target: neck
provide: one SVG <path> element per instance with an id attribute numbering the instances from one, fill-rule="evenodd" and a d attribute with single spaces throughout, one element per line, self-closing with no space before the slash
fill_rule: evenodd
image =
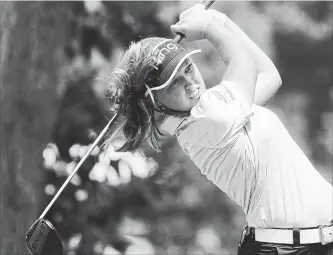
<path id="1" fill-rule="evenodd" d="M 166 115 L 178 117 L 186 117 L 190 115 L 190 111 L 179 111 L 168 108 L 164 106 L 159 106 L 154 109 L 158 112 L 164 113 Z"/>
<path id="2" fill-rule="evenodd" d="M 167 118 L 171 116 L 174 117 L 182 118 L 187 117 L 190 115 L 190 110 L 189 112 L 183 111 L 178 111 L 168 108 L 164 106 L 158 106 L 160 107 L 155 107 L 155 111 L 154 115 L 156 123 L 159 127 L 160 127 L 165 120 Z"/>

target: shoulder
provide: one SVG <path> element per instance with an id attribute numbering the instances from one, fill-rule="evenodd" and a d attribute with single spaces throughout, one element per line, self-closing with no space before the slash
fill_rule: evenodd
<path id="1" fill-rule="evenodd" d="M 210 119 L 214 121 L 221 122 L 225 123 L 232 122 L 237 118 L 249 118 L 253 113 L 252 107 L 248 106 L 242 98 L 233 88 L 234 83 L 225 81 L 207 90 L 206 90 L 201 96 L 196 106 L 192 108 L 191 113 L 194 118 L 206 118 Z"/>
<path id="2" fill-rule="evenodd" d="M 209 106 L 205 104 L 209 102 L 214 102 L 220 104 L 229 104 L 231 103 L 239 97 L 235 94 L 235 93 L 232 88 L 235 85 L 231 82 L 227 81 L 223 81 L 223 82 L 213 87 L 206 90 L 201 96 L 199 101 L 199 105 L 204 106 L 202 105 Z"/>

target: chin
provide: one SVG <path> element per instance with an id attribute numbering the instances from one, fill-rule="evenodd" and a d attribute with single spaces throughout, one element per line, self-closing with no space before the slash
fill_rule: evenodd
<path id="1" fill-rule="evenodd" d="M 196 98 L 191 100 L 190 105 L 188 108 L 189 108 L 188 111 L 189 111 L 195 106 L 198 104 L 200 97 L 200 96 Z"/>

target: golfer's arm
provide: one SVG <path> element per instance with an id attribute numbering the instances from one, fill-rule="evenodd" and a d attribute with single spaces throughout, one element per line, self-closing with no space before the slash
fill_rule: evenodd
<path id="1" fill-rule="evenodd" d="M 228 28 L 221 26 L 221 22 L 215 18 L 207 27 L 205 31 L 205 36 L 217 50 L 220 55 L 227 66 L 227 69 L 223 77 L 222 81 L 230 81 L 235 84 L 232 90 L 241 96 L 244 101 L 251 107 L 253 102 L 256 82 L 257 78 L 257 62 L 251 51 L 243 41 Z"/>
<path id="2" fill-rule="evenodd" d="M 275 94 L 280 87 L 282 83 L 280 75 L 277 69 L 274 64 L 268 56 L 247 36 L 232 20 L 227 17 L 226 18 L 224 25 L 240 37 L 248 47 L 256 58 L 258 67 L 258 74 L 255 92 L 254 99 L 254 103 L 258 105 L 264 105 L 268 103 L 268 102 Z"/>

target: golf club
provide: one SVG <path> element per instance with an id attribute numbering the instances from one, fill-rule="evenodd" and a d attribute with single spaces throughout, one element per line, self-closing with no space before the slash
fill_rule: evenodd
<path id="1" fill-rule="evenodd" d="M 39 217 L 32 225 L 29 229 L 26 235 L 25 239 L 27 248 L 29 252 L 33 255 L 60 255 L 63 253 L 63 249 L 60 237 L 53 225 L 49 221 L 44 218 L 46 214 L 67 185 L 96 146 L 104 136 L 108 130 L 110 126 L 114 121 L 122 112 L 118 112 L 111 118 L 105 127 L 85 154 L 79 162 L 75 168 L 62 185 L 58 191 Z M 177 42 L 179 42 L 184 38 L 184 34 L 179 34 L 173 39 Z M 204 1 L 205 9 L 207 9 L 216 1 Z"/>

